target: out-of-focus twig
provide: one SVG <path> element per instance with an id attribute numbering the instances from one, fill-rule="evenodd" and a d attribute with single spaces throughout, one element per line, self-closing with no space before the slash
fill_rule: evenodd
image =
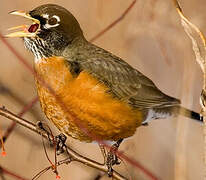
<path id="1" fill-rule="evenodd" d="M 4 85 L 2 84 L 4 83 L 0 82 L 0 92 L 1 94 L 5 94 L 10 97 L 18 103 L 23 106 L 22 110 L 20 111 L 19 116 L 23 116 L 27 111 L 31 109 L 34 104 L 38 101 L 38 98 L 36 97 L 31 100 L 27 105 L 26 102 L 20 97 L 10 89 Z M 16 125 L 17 124 L 13 122 L 13 123 L 10 124 L 10 125 L 7 129 L 3 136 L 3 138 L 4 144 L 11 133 L 14 129 Z M 40 120 L 40 116 L 38 115 L 38 111 L 37 113 L 33 108 L 31 111 L 32 114 L 36 119 Z M 0 146 L 1 148 L 1 143 Z"/>
<path id="2" fill-rule="evenodd" d="M 25 109 L 26 106 L 29 106 L 27 105 L 31 103 L 24 102 L 26 101 L 10 88 L 7 86 L 1 81 L 0 82 L 0 94 L 12 99 L 13 100 L 21 106 L 24 107 L 21 109 Z M 32 114 L 35 119 L 40 120 L 41 116 L 40 118 L 38 111 L 35 109 L 30 109 L 30 113 Z"/>
<path id="3" fill-rule="evenodd" d="M 186 33 L 192 42 L 193 51 L 194 51 L 196 58 L 196 60 L 200 66 L 201 69 L 203 73 L 203 79 L 204 77 L 203 83 L 203 87 L 201 96 L 200 100 L 202 109 L 202 113 L 204 118 L 204 140 L 205 144 L 204 151 L 204 179 L 206 179 L 206 39 L 204 35 L 199 29 L 199 28 L 192 23 L 185 17 L 178 1 L 177 0 L 173 0 L 175 7 L 181 19 L 181 22 L 184 29 Z"/>
<path id="4" fill-rule="evenodd" d="M 0 94 L 4 94 L 10 97 L 14 100 L 19 104 L 23 106 L 23 107 L 19 114 L 17 115 L 22 116 L 27 112 L 27 111 L 31 109 L 34 104 L 38 101 L 38 98 L 36 97 L 31 100 L 27 105 L 26 102 L 14 92 L 10 89 L 7 87 L 0 81 Z M 6 141 L 10 134 L 14 129 L 16 125 L 16 123 L 11 123 L 11 124 L 7 129 L 3 136 L 4 143 L 5 141 L 6 143 Z M 38 112 L 33 109 L 32 108 L 31 112 L 34 117 L 38 120 L 40 120 L 40 116 L 39 116 Z M 1 144 L 0 146 L 1 148 Z"/>
<path id="5" fill-rule="evenodd" d="M 27 179 L 22 177 L 18 175 L 17 174 L 10 171 L 6 169 L 1 166 L 0 167 L 0 173 L 8 175 L 18 180 L 29 180 Z"/>
<path id="6" fill-rule="evenodd" d="M 0 39 L 17 58 L 29 71 L 34 72 L 32 68 L 20 54 L 13 48 L 10 44 L 1 34 L 0 32 Z M 36 98 L 32 100 L 29 104 L 25 106 L 19 114 L 21 114 L 21 116 L 27 111 L 37 102 L 37 98 Z M 16 124 L 14 123 L 12 123 L 9 127 L 6 132 L 6 135 L 3 136 L 5 136 L 4 138 L 4 142 L 5 140 L 13 130 L 15 128 Z"/>
<path id="7" fill-rule="evenodd" d="M 38 98 L 36 97 L 32 99 L 29 104 L 25 105 L 21 111 L 18 115 L 20 117 L 21 117 L 30 109 L 31 109 L 34 104 L 36 104 L 36 103 L 38 100 Z M 11 133 L 14 129 L 16 125 L 16 124 L 17 123 L 13 122 L 11 124 L 7 129 L 3 136 L 3 137 L 4 142 L 6 142 L 6 141 Z"/>
<path id="8" fill-rule="evenodd" d="M 3 172 L 3 170 L 0 166 L 0 179 L 2 180 L 6 180 Z"/>
<path id="9" fill-rule="evenodd" d="M 104 29 L 101 31 L 96 35 L 94 37 L 90 39 L 90 42 L 94 42 L 96 40 L 112 28 L 123 19 L 125 18 L 125 17 L 128 13 L 133 7 L 135 4 L 137 0 L 134 0 L 130 5 L 122 14 L 119 18 L 114 21 Z"/>
<path id="10" fill-rule="evenodd" d="M 102 174 L 101 173 L 97 174 L 94 178 L 94 180 L 99 180 L 106 174 Z"/>
<path id="11" fill-rule="evenodd" d="M 157 31 L 154 31 L 154 29 L 147 28 L 152 35 L 154 39 L 157 44 L 157 45 L 160 50 L 161 54 L 163 58 L 170 67 L 171 63 L 171 62 L 169 57 L 166 51 L 166 48 L 161 38 L 158 36 Z M 152 10 L 149 16 L 149 23 L 151 23 L 155 21 L 155 10 L 154 12 L 155 6 L 157 6 L 158 1 L 156 0 L 152 0 L 151 3 Z"/>

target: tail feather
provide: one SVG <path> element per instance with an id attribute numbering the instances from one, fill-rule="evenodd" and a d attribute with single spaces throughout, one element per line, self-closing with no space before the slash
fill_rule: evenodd
<path id="1" fill-rule="evenodd" d="M 201 114 L 198 113 L 183 107 L 179 106 L 175 105 L 177 106 L 171 106 L 165 107 L 149 109 L 147 115 L 146 114 L 146 118 L 142 123 L 142 125 L 147 125 L 151 120 L 160 119 L 164 119 L 169 117 L 181 115 L 192 119 L 202 123 L 203 122 L 203 118 Z"/>
<path id="2" fill-rule="evenodd" d="M 192 119 L 195 120 L 200 121 L 198 122 L 203 122 L 203 118 L 202 115 L 196 112 L 190 110 L 186 108 L 180 106 L 179 109 L 179 114 Z"/>

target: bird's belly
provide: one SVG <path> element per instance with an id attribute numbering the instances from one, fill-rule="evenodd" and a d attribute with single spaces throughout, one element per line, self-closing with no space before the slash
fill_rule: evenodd
<path id="1" fill-rule="evenodd" d="M 69 68 L 66 64 L 64 59 L 55 57 L 42 60 L 41 63 L 35 64 L 35 69 L 39 77 L 36 81 L 39 97 L 42 108 L 48 119 L 52 121 L 57 126 L 59 130 L 69 135 L 82 141 L 91 141 L 95 139 L 108 140 L 116 140 L 128 137 L 134 134 L 137 126 L 141 125 L 142 115 L 140 111 L 132 109 L 127 103 L 114 98 L 108 91 L 107 87 L 96 79 L 86 72 L 82 71 L 77 77 L 73 77 L 69 70 Z M 40 81 L 43 79 L 43 83 Z"/>

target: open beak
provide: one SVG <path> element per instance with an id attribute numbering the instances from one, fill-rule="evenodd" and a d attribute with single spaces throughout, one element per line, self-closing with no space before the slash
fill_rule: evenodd
<path id="1" fill-rule="evenodd" d="M 22 25 L 10 28 L 7 30 L 12 30 L 21 29 L 21 31 L 14 32 L 7 35 L 5 36 L 8 37 L 35 37 L 38 31 L 39 29 L 40 31 L 40 22 L 39 20 L 32 17 L 31 16 L 31 15 L 25 12 L 21 11 L 13 11 L 8 14 L 10 14 L 24 17 L 33 21 L 32 25 L 28 26 L 29 25 Z"/>

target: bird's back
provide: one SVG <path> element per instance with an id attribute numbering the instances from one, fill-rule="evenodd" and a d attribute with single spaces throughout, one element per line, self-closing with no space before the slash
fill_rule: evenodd
<path id="1" fill-rule="evenodd" d="M 92 44 L 87 42 L 83 42 L 81 46 L 79 45 L 77 46 L 83 48 L 78 48 L 78 52 L 73 54 L 75 55 L 70 57 L 65 57 L 69 62 L 74 61 L 77 65 L 80 71 L 85 71 L 102 83 L 108 88 L 108 93 L 110 93 L 116 98 L 126 102 L 133 107 L 141 109 L 156 108 L 178 105 L 181 103 L 178 99 L 169 96 L 160 91 L 152 81 L 130 65 L 126 62 L 120 58 L 107 51 Z"/>

